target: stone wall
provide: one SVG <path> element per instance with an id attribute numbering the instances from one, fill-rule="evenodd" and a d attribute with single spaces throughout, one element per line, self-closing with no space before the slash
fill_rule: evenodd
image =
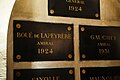
<path id="1" fill-rule="evenodd" d="M 75 69 L 75 78 L 76 80 L 80 80 L 80 73 L 79 71 L 80 67 L 101 67 L 116 66 L 120 66 L 119 63 L 120 61 L 118 60 L 113 61 L 109 60 L 105 61 L 105 60 L 100 61 L 94 60 L 96 61 L 79 61 L 79 25 L 85 25 L 102 26 L 114 26 L 119 27 L 120 25 L 120 6 L 119 8 L 120 3 L 119 0 L 108 0 L 110 1 L 104 0 L 100 0 L 100 4 L 101 18 L 100 20 L 92 19 L 78 18 L 68 17 L 52 16 L 48 16 L 48 0 L 16 0 L 15 6 L 14 6 L 10 21 L 9 27 L 8 38 L 8 54 L 7 52 L 8 58 L 8 80 L 13 80 L 13 69 L 38 69 L 55 68 L 74 67 Z M 74 24 L 74 46 L 75 60 L 70 62 L 66 61 L 52 62 L 53 61 L 46 62 L 48 61 L 42 62 L 22 62 L 16 63 L 18 62 L 13 62 L 13 20 L 23 20 L 30 21 L 41 22 L 58 23 L 70 24 Z"/>

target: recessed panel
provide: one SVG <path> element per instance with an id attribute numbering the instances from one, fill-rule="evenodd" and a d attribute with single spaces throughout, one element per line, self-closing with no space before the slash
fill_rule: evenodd
<path id="1" fill-rule="evenodd" d="M 27 21 L 14 21 L 14 34 L 13 32 L 14 38 L 14 45 L 13 49 L 14 53 L 14 61 L 18 61 L 16 62 L 23 61 L 58 61 L 56 60 L 60 61 L 67 60 L 65 61 L 74 60 L 74 53 L 73 36 L 73 24 L 68 24 L 46 23 L 37 22 Z"/>
<path id="2" fill-rule="evenodd" d="M 82 68 L 80 69 L 81 79 L 79 80 L 120 80 L 120 67 L 98 67 L 94 68 L 96 67 L 92 68 L 88 67 L 86 68 Z"/>
<path id="3" fill-rule="evenodd" d="M 103 27 L 97 26 L 90 26 L 80 25 L 79 29 L 80 33 L 79 39 L 80 41 L 80 48 L 79 46 L 80 54 L 80 59 L 83 60 L 120 60 L 120 27 L 116 27 L 104 26 Z"/>
<path id="4" fill-rule="evenodd" d="M 74 69 L 72 68 L 59 68 L 55 69 L 18 69 L 14 70 L 14 80 L 75 80 L 74 77 Z"/>
<path id="5" fill-rule="evenodd" d="M 100 19 L 100 1 L 98 0 L 48 0 L 48 14 L 51 16 L 60 16 L 69 17 L 84 18 L 96 19 Z"/>

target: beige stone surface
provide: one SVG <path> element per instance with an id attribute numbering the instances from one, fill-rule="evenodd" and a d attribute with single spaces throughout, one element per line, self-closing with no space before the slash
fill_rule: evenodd
<path id="1" fill-rule="evenodd" d="M 112 61 L 108 60 L 104 61 L 105 60 L 99 61 L 79 61 L 79 32 L 78 28 L 80 24 L 85 25 L 89 25 L 106 26 L 113 26 L 120 27 L 120 15 L 119 0 L 100 0 L 101 4 L 101 18 L 100 20 L 90 19 L 76 18 L 64 17 L 52 16 L 48 16 L 48 0 L 16 0 L 16 1 L 11 17 L 9 26 L 8 39 L 8 46 L 7 44 L 8 50 L 8 54 L 7 52 L 8 58 L 8 80 L 13 80 L 13 69 L 28 69 L 26 68 L 32 69 L 36 69 L 51 68 L 55 68 L 74 67 L 75 69 L 75 80 L 80 80 L 80 73 L 79 71 L 80 67 L 101 67 L 116 66 L 120 66 L 120 61 L 118 60 Z M 75 49 L 74 50 L 75 56 L 75 60 L 70 62 L 65 61 L 61 61 L 57 62 L 55 61 L 49 62 L 51 61 L 41 62 L 21 62 L 17 63 L 13 62 L 13 20 L 24 20 L 40 22 L 60 23 L 65 23 L 69 24 L 73 23 L 74 25 L 74 45 Z"/>
<path id="2" fill-rule="evenodd" d="M 112 20 L 117 21 L 119 20 L 120 22 L 120 0 L 101 0 L 101 9 L 102 13 L 101 11 L 102 17 L 103 20 L 107 20 L 114 21 Z"/>
<path id="3" fill-rule="evenodd" d="M 6 49 L 7 45 L 6 47 L 7 39 L 7 32 L 8 24 L 11 12 L 12 8 L 13 5 L 15 0 L 0 0 L 0 80 L 6 80 L 6 53 L 7 47 Z"/>
<path id="4" fill-rule="evenodd" d="M 1 51 L 0 54 L 0 80 L 5 80 L 6 78 L 6 60 L 5 51 Z"/>
<path id="5" fill-rule="evenodd" d="M 0 75 L 0 80 L 5 80 L 6 78 L 6 55 L 5 48 L 6 50 L 5 45 L 6 45 L 5 42 L 6 41 L 5 38 L 7 38 L 3 35 L 1 35 L 2 34 L 4 33 L 0 32 Z"/>

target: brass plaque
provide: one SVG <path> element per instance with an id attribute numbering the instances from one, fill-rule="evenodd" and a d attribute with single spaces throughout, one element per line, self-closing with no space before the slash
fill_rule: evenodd
<path id="1" fill-rule="evenodd" d="M 51 16 L 60 16 L 69 17 L 84 18 L 96 19 L 100 19 L 100 0 L 48 0 L 48 14 Z"/>
<path id="2" fill-rule="evenodd" d="M 58 61 L 56 60 L 61 61 L 65 60 L 68 61 L 74 60 L 74 52 L 73 35 L 73 24 L 66 24 L 48 23 L 36 22 L 28 21 L 24 21 L 14 20 L 13 28 L 14 28 L 13 34 L 14 36 L 14 45 L 13 49 L 14 53 L 14 60 L 15 62 L 24 61 Z"/>
<path id="3" fill-rule="evenodd" d="M 80 42 L 80 48 L 79 46 L 80 52 L 80 59 L 83 60 L 120 60 L 120 27 L 116 27 L 104 26 L 103 27 L 97 26 L 90 26 L 80 25 L 79 29 L 80 33 L 80 38 L 79 36 Z"/>
<path id="4" fill-rule="evenodd" d="M 74 68 L 58 68 L 56 69 L 18 69 L 14 70 L 14 80 L 75 80 L 74 77 L 75 76 L 74 73 Z"/>
<path id="5" fill-rule="evenodd" d="M 96 67 L 92 68 L 88 67 L 86 68 L 82 68 L 80 69 L 81 79 L 79 80 L 120 80 L 120 67 Z"/>

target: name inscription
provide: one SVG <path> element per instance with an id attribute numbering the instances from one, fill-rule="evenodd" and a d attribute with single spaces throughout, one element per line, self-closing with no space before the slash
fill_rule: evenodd
<path id="1" fill-rule="evenodd" d="M 18 69 L 14 70 L 14 80 L 66 80 L 64 79 L 70 80 L 74 80 L 74 69 L 72 68 L 59 68 L 55 69 Z"/>
<path id="2" fill-rule="evenodd" d="M 33 77 L 32 80 L 60 80 L 60 76 L 46 76 L 44 77 Z"/>
<path id="3" fill-rule="evenodd" d="M 48 0 L 48 7 L 49 11 L 48 9 L 48 14 L 52 16 L 60 16 L 71 17 L 84 18 L 99 19 L 100 19 L 100 1 L 98 0 Z M 62 7 L 61 5 L 62 3 Z"/>
<path id="4" fill-rule="evenodd" d="M 80 38 L 79 36 L 80 40 L 80 54 L 81 60 L 120 60 L 120 53 L 119 55 L 120 49 L 119 51 L 120 45 L 119 46 L 120 37 L 119 39 L 120 28 L 118 27 L 107 27 L 103 26 L 105 27 L 93 26 L 95 27 L 91 26 L 88 26 L 80 25 Z"/>
<path id="5" fill-rule="evenodd" d="M 47 61 L 52 60 L 50 61 L 59 60 L 72 60 L 74 59 L 74 55 L 73 38 L 73 25 L 71 24 L 57 24 L 47 23 L 43 23 L 28 21 L 14 21 L 14 53 L 14 61 Z"/>
<path id="6" fill-rule="evenodd" d="M 88 67 L 86 68 L 82 68 L 80 69 L 81 75 L 81 80 L 119 80 L 120 78 L 120 68 L 118 67 L 100 67 L 92 68 Z M 96 73 L 97 71 L 97 75 Z"/>

